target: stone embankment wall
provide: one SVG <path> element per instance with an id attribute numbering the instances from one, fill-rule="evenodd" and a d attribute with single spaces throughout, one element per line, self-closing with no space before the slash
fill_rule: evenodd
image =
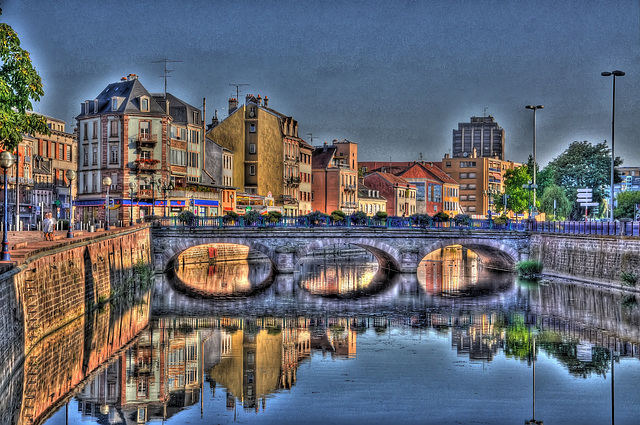
<path id="1" fill-rule="evenodd" d="M 120 292 L 127 284 L 127 280 L 133 277 L 133 266 L 140 261 L 150 265 L 150 231 L 148 227 L 144 227 L 101 236 L 36 254 L 26 259 L 24 263 L 0 275 L 0 382 L 0 393 L 26 356 L 44 337 L 81 316 L 101 302 Z"/>
<path id="2" fill-rule="evenodd" d="M 544 268 L 544 273 L 563 277 L 579 279 L 615 286 L 622 286 L 620 276 L 621 271 L 640 273 L 640 239 L 628 237 L 618 237 L 587 235 L 533 234 L 531 238 L 530 259 L 543 262 Z"/>

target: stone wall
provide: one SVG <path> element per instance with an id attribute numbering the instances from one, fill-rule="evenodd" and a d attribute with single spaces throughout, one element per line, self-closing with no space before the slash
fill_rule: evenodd
<path id="1" fill-rule="evenodd" d="M 0 347 L 0 393 L 26 356 L 44 337 L 81 316 L 99 303 L 122 291 L 133 274 L 133 266 L 139 261 L 150 264 L 150 229 L 145 227 L 102 236 L 36 254 L 26 259 L 24 263 L 0 275 Z"/>
<path id="2" fill-rule="evenodd" d="M 552 274 L 558 276 L 581 279 L 616 286 L 621 286 L 620 273 L 632 271 L 640 275 L 640 242 L 639 238 L 586 235 L 538 234 L 532 234 L 531 239 L 530 258 L 542 262 L 544 266 L 544 273 Z"/>

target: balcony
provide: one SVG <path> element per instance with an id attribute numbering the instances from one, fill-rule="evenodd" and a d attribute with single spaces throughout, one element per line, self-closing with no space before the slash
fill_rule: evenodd
<path id="1" fill-rule="evenodd" d="M 137 148 L 153 148 L 156 146 L 157 142 L 157 135 L 153 135 L 146 133 L 139 133 L 137 137 L 136 138 L 136 144 Z"/>
<path id="2" fill-rule="evenodd" d="M 345 191 L 351 191 L 353 192 L 357 190 L 357 185 L 351 184 L 347 184 L 349 185 L 345 185 L 344 188 Z"/>
<path id="3" fill-rule="evenodd" d="M 151 189 L 140 189 L 135 193 L 135 197 L 139 199 L 151 199 L 154 197 L 153 194 L 153 190 Z"/>
<path id="4" fill-rule="evenodd" d="M 300 177 L 288 177 L 290 178 L 285 178 L 284 183 L 285 181 L 285 186 L 292 187 L 298 187 L 301 181 Z"/>
<path id="5" fill-rule="evenodd" d="M 159 160 L 142 158 L 143 159 L 136 159 L 133 163 L 133 168 L 139 172 L 144 171 L 149 171 L 153 172 L 160 169 L 160 164 Z"/>

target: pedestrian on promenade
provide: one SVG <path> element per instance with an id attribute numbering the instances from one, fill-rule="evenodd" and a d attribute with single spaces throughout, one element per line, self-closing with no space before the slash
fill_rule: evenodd
<path id="1" fill-rule="evenodd" d="M 51 218 L 51 214 L 47 213 L 42 223 L 42 230 L 44 234 L 44 240 L 52 240 L 49 233 L 50 231 Z"/>
<path id="2" fill-rule="evenodd" d="M 49 226 L 49 240 L 51 241 L 55 240 L 53 238 L 54 232 L 56 229 L 56 219 L 54 218 L 53 217 L 51 213 L 49 213 L 49 217 L 50 221 Z"/>

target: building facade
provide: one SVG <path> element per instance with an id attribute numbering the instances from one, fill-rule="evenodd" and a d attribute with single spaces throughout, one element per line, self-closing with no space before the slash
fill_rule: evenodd
<path id="1" fill-rule="evenodd" d="M 312 204 L 313 210 L 329 214 L 339 209 L 346 214 L 352 214 L 358 210 L 358 195 L 357 144 L 345 139 L 339 141 L 334 140 L 332 145 L 325 144 L 314 149 L 312 159 Z"/>
<path id="2" fill-rule="evenodd" d="M 98 223 L 106 220 L 106 211 L 112 224 L 123 224 L 141 219 L 146 215 L 176 214 L 188 208 L 199 215 L 217 214 L 220 208 L 219 193 L 208 187 L 202 188 L 204 160 L 204 132 L 202 111 L 167 93 L 163 94 L 151 94 L 142 85 L 135 74 L 131 74 L 118 82 L 110 84 L 93 100 L 87 100 L 81 104 L 81 113 L 77 116 L 79 153 L 78 170 L 78 195 L 76 219 L 86 223 Z M 111 185 L 107 188 L 103 183 L 106 177 L 111 178 Z M 105 209 L 107 189 L 109 196 L 109 204 Z"/>
<path id="3" fill-rule="evenodd" d="M 303 147 L 305 143 L 298 135 L 298 125 L 297 121 L 268 107 L 268 97 L 247 95 L 243 105 L 239 105 L 238 100 L 234 98 L 229 99 L 229 116 L 220 122 L 215 122 L 206 137 L 234 153 L 233 172 L 233 181 L 239 192 L 266 197 L 270 193 L 279 209 L 287 216 L 296 216 L 301 212 L 300 204 L 311 197 L 309 185 L 302 185 L 303 179 L 308 178 L 301 169 L 305 164 L 301 161 L 306 160 L 308 165 L 310 159 L 303 157 L 308 150 Z"/>
<path id="4" fill-rule="evenodd" d="M 499 126 L 494 117 L 489 115 L 482 117 L 471 117 L 469 123 L 458 123 L 458 129 L 453 129 L 453 151 L 451 156 L 454 158 L 478 157 L 497 158 L 504 161 L 505 155 L 505 131 Z"/>
<path id="5" fill-rule="evenodd" d="M 358 210 L 364 212 L 369 216 L 375 216 L 379 212 L 386 212 L 386 206 L 387 202 L 385 198 L 381 196 L 379 191 L 370 189 L 361 182 L 358 186 Z"/>
<path id="6" fill-rule="evenodd" d="M 416 205 L 417 189 L 415 185 L 402 178 L 389 173 L 373 172 L 364 177 L 364 183 L 369 189 L 376 190 L 387 200 L 386 208 L 389 216 L 408 217 L 417 213 Z"/>

